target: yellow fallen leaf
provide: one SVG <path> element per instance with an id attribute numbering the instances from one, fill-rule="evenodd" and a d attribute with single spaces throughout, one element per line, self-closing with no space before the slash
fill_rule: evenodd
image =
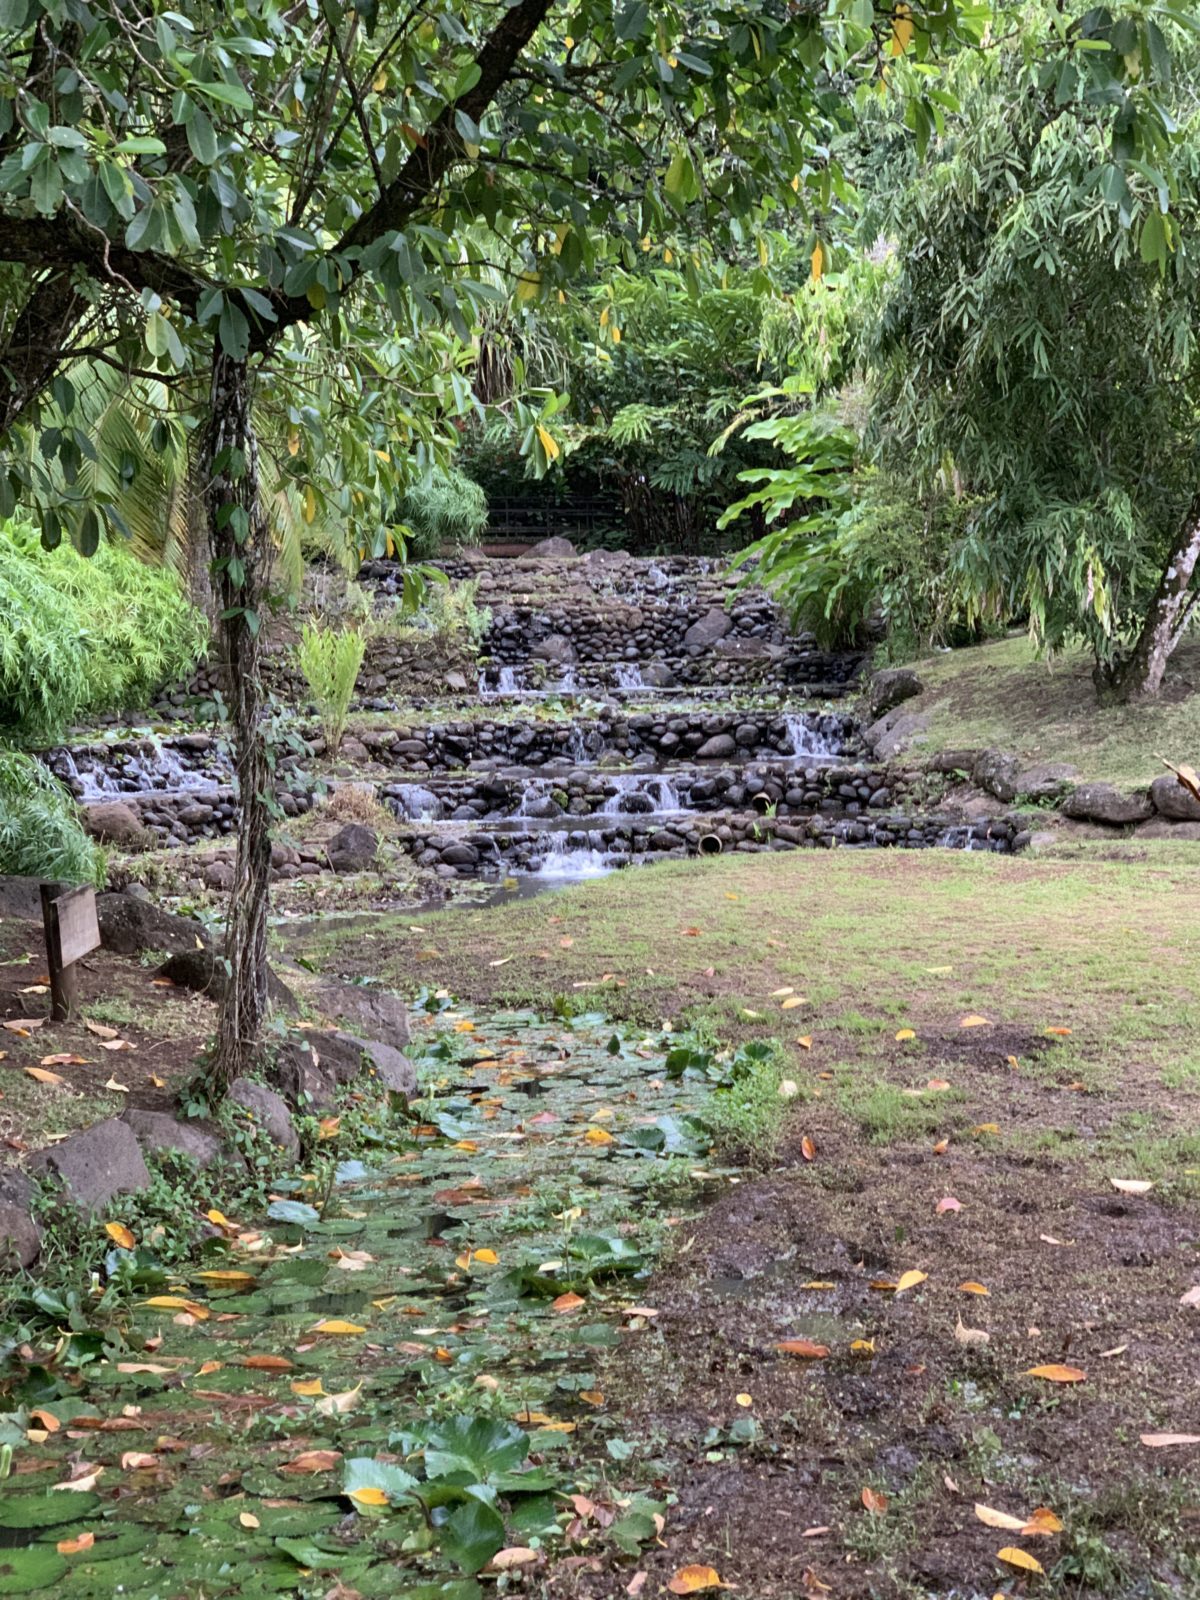
<path id="1" fill-rule="evenodd" d="M 1059 1363 L 1050 1363 L 1027 1369 L 1025 1375 L 1034 1376 L 1050 1382 L 1069 1384 L 1085 1381 L 1086 1373 L 1075 1367 Z"/>
<path id="2" fill-rule="evenodd" d="M 210 1314 L 208 1308 L 199 1303 L 181 1296 L 169 1295 L 159 1295 L 148 1298 L 141 1304 L 156 1309 L 173 1309 L 185 1311 L 198 1320 L 207 1320 Z"/>
<path id="3" fill-rule="evenodd" d="M 198 1272 L 196 1276 L 214 1285 L 229 1287 L 240 1287 L 252 1285 L 256 1280 L 253 1274 L 245 1271 L 234 1269 L 211 1269 Z"/>
<path id="4" fill-rule="evenodd" d="M 348 1492 L 350 1498 L 360 1505 L 380 1507 L 388 1505 L 388 1496 L 383 1489 L 369 1485 L 353 1489 Z"/>
<path id="5" fill-rule="evenodd" d="M 122 1249 L 131 1250 L 135 1248 L 136 1241 L 134 1236 L 130 1230 L 122 1224 L 110 1222 L 105 1224 L 105 1231 L 112 1240 Z"/>
<path id="6" fill-rule="evenodd" d="M 804 1003 L 802 997 L 792 996 L 782 1002 L 781 1009 L 786 1010 L 794 1009 L 800 1006 Z"/>
<path id="7" fill-rule="evenodd" d="M 239 1524 L 244 1528 L 253 1530 L 259 1528 L 260 1522 L 258 1518 L 251 1513 L 243 1511 L 239 1515 Z"/>
<path id="8" fill-rule="evenodd" d="M 799 1036 L 794 1041 L 798 1046 L 805 1050 L 811 1050 L 813 1041 L 811 1036 Z"/>
<path id="9" fill-rule="evenodd" d="M 895 1286 L 895 1292 L 899 1294 L 915 1287 L 926 1280 L 928 1275 L 918 1269 L 910 1269 L 902 1274 Z"/>
<path id="10" fill-rule="evenodd" d="M 710 1566 L 702 1565 L 688 1565 L 678 1570 L 665 1586 L 672 1593 L 678 1595 L 700 1594 L 710 1590 L 728 1588 L 729 1585 L 722 1582 L 716 1570 Z"/>
<path id="11" fill-rule="evenodd" d="M 910 1028 L 902 1028 L 895 1033 L 895 1042 L 905 1042 L 910 1041 L 916 1038 L 916 1034 L 914 1030 Z"/>
<path id="12" fill-rule="evenodd" d="M 859 1356 L 871 1355 L 875 1353 L 875 1345 L 874 1340 L 870 1339 L 857 1338 L 851 1342 L 850 1347 L 851 1352 Z"/>
<path id="13" fill-rule="evenodd" d="M 27 1075 L 39 1082 L 48 1085 L 62 1086 L 66 1081 L 58 1074 L 42 1067 L 27 1066 L 24 1070 Z"/>
<path id="14" fill-rule="evenodd" d="M 753 1405 L 753 1401 L 752 1397 L 749 1393 L 743 1392 L 735 1395 L 735 1403 L 741 1407 L 746 1408 Z"/>
<path id="15" fill-rule="evenodd" d="M 589 1128 L 584 1136 L 586 1142 L 598 1146 L 605 1146 L 614 1143 L 613 1135 L 599 1127 L 594 1126 Z"/>
<path id="16" fill-rule="evenodd" d="M 1015 1531 L 1020 1532 L 1026 1527 L 1027 1519 L 997 1510 L 980 1503 L 975 1503 L 974 1510 L 976 1517 L 987 1526 L 1005 1531 Z"/>
<path id="17" fill-rule="evenodd" d="M 989 1019 L 977 1014 L 969 1014 L 960 1020 L 959 1028 L 971 1028 L 991 1025 Z"/>
<path id="18" fill-rule="evenodd" d="M 973 1134 L 979 1136 L 985 1135 L 992 1136 L 998 1136 L 1000 1132 L 999 1124 L 993 1122 L 985 1122 L 974 1126 L 972 1130 Z"/>
<path id="19" fill-rule="evenodd" d="M 317 1378 L 306 1380 L 295 1380 L 290 1385 L 291 1391 L 298 1396 L 305 1397 L 321 1396 L 324 1392 L 322 1381 Z"/>
<path id="20" fill-rule="evenodd" d="M 1063 1522 L 1049 1507 L 1038 1507 L 1031 1512 L 1029 1520 L 1022 1531 L 1026 1536 L 1039 1535 L 1051 1536 L 1063 1531 Z"/>
<path id="21" fill-rule="evenodd" d="M 1002 1549 L 997 1553 L 997 1559 L 1002 1562 L 1017 1569 L 1044 1575 L 1044 1568 L 1038 1560 L 1024 1551 L 1017 1547 L 1010 1546 Z"/>
<path id="22" fill-rule="evenodd" d="M 795 993 L 793 986 L 785 986 L 771 992 L 771 998 L 779 998 L 791 996 Z"/>
<path id="23" fill-rule="evenodd" d="M 366 1327 L 343 1319 L 325 1319 L 317 1324 L 311 1331 L 324 1335 L 357 1335 L 366 1332 Z"/>
<path id="24" fill-rule="evenodd" d="M 979 1295 L 989 1295 L 990 1291 L 982 1284 L 973 1280 L 969 1280 L 962 1283 L 958 1286 L 960 1292 L 964 1292 Z"/>

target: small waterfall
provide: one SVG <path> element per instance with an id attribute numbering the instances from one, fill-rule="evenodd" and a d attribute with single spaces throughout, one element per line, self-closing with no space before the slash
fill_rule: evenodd
<path id="1" fill-rule="evenodd" d="M 119 795 L 200 793 L 216 789 L 231 779 L 225 759 L 215 748 L 205 754 L 192 754 L 190 765 L 181 750 L 163 744 L 154 736 L 116 745 L 97 744 L 53 750 L 44 757 L 49 768 L 85 803 Z"/>
<path id="2" fill-rule="evenodd" d="M 553 686 L 553 691 L 561 695 L 574 695 L 579 691 L 574 670 L 568 666 Z"/>
<path id="3" fill-rule="evenodd" d="M 589 759 L 582 731 L 577 725 L 572 727 L 566 750 L 567 758 L 577 764 L 587 764 Z"/>
<path id="4" fill-rule="evenodd" d="M 651 811 L 657 813 L 677 812 L 685 809 L 674 786 L 668 778 L 657 774 L 649 775 L 631 773 L 616 775 L 610 780 L 616 785 L 615 792 L 607 798 L 600 810 L 600 814 L 615 815 Z M 631 797 L 644 797 L 651 805 L 646 808 L 630 803 Z"/>
<path id="5" fill-rule="evenodd" d="M 559 835 L 553 839 L 549 849 L 538 865 L 532 871 L 532 876 L 544 879 L 589 879 L 607 875 L 613 868 L 613 864 L 603 851 L 594 848 L 570 846 L 565 835 Z"/>
<path id="6" fill-rule="evenodd" d="M 510 665 L 502 665 L 497 669 L 495 687 L 489 683 L 487 668 L 481 672 L 478 682 L 478 694 L 481 699 L 488 700 L 501 696 L 520 692 L 516 669 Z"/>
<path id="7" fill-rule="evenodd" d="M 797 759 L 807 758 L 833 759 L 840 753 L 825 735 L 811 725 L 809 718 L 805 714 L 785 713 L 783 719 L 786 727 L 792 755 Z"/>
<path id="8" fill-rule="evenodd" d="M 624 690 L 637 690 L 645 687 L 640 667 L 637 663 L 620 662 L 615 664 L 614 673 L 615 684 L 617 688 Z"/>
<path id="9" fill-rule="evenodd" d="M 392 799 L 398 815 L 403 819 L 415 822 L 428 822 L 440 820 L 443 814 L 442 800 L 433 792 L 420 784 L 405 784 L 400 786 Z"/>

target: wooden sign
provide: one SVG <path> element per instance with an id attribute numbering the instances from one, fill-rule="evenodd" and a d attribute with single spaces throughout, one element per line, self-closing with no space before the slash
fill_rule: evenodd
<path id="1" fill-rule="evenodd" d="M 101 944 L 94 888 L 85 886 L 68 890 L 59 884 L 41 884 L 41 896 L 52 1000 L 51 1015 L 54 1020 L 66 1020 L 74 1012 L 77 996 L 77 977 L 73 965 Z"/>

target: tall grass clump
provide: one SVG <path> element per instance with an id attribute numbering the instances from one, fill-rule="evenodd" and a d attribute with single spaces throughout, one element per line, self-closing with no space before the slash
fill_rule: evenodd
<path id="1" fill-rule="evenodd" d="M 366 642 L 362 632 L 352 627 L 323 628 L 312 622 L 305 622 L 297 650 L 297 663 L 314 699 L 329 755 L 336 755 L 345 733 L 350 703 L 365 651 Z"/>
<path id="2" fill-rule="evenodd" d="M 139 707 L 163 686 L 186 675 L 206 649 L 208 634 L 204 616 L 191 604 L 173 573 L 147 566 L 122 549 L 106 543 L 89 559 L 67 544 L 47 553 L 33 529 L 19 522 L 0 524 L 0 731 L 11 744 L 58 737 L 68 723 L 86 714 Z"/>
<path id="3" fill-rule="evenodd" d="M 104 878 L 104 854 L 83 830 L 75 801 L 67 789 L 36 758 L 13 750 L 0 750 L 0 874 L 24 876 L 65 883 L 102 885 Z"/>
<path id="4" fill-rule="evenodd" d="M 412 486 L 399 507 L 399 520 L 407 529 L 406 542 L 408 557 L 413 560 L 425 560 L 435 555 L 442 546 L 476 545 L 480 542 L 488 520 L 487 498 L 479 485 L 455 468 L 434 468 L 429 477 Z"/>

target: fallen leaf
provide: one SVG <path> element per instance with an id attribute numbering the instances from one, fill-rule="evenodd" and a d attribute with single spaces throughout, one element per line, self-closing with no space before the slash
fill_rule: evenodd
<path id="1" fill-rule="evenodd" d="M 857 1355 L 873 1355 L 875 1351 L 875 1341 L 870 1339 L 857 1338 L 851 1342 L 850 1347 L 851 1352 Z"/>
<path id="2" fill-rule="evenodd" d="M 1100 1353 L 1100 1359 L 1111 1359 L 1125 1353 L 1129 1347 L 1127 1343 L 1116 1346 Z"/>
<path id="3" fill-rule="evenodd" d="M 1200 1434 L 1191 1434 L 1164 1432 L 1158 1433 L 1148 1433 L 1140 1435 L 1140 1441 L 1145 1447 L 1158 1448 L 1200 1444 Z"/>
<path id="4" fill-rule="evenodd" d="M 960 1028 L 972 1028 L 991 1025 L 989 1019 L 977 1014 L 969 1014 L 961 1019 L 959 1024 Z"/>
<path id="5" fill-rule="evenodd" d="M 977 1295 L 989 1295 L 990 1291 L 982 1284 L 973 1280 L 969 1280 L 962 1283 L 958 1286 L 959 1291 Z"/>
<path id="6" fill-rule="evenodd" d="M 1071 1036 L 1072 1032 L 1071 1028 L 1063 1026 L 1051 1026 L 1044 1029 L 1047 1035 L 1058 1037 L 1066 1037 Z"/>
<path id="7" fill-rule="evenodd" d="M 614 1143 L 613 1135 L 601 1128 L 593 1126 L 588 1129 L 584 1136 L 586 1142 L 598 1146 L 605 1146 Z"/>
<path id="8" fill-rule="evenodd" d="M 1085 1381 L 1086 1375 L 1081 1369 L 1060 1363 L 1051 1363 L 1027 1369 L 1025 1375 L 1034 1376 L 1050 1382 L 1068 1384 Z"/>
<path id="9" fill-rule="evenodd" d="M 122 1224 L 111 1222 L 105 1224 L 105 1231 L 112 1240 L 121 1248 L 127 1250 L 134 1250 L 136 1242 L 135 1237 L 129 1229 Z"/>
<path id="10" fill-rule="evenodd" d="M 1038 1507 L 1030 1514 L 1030 1518 L 1023 1531 L 1026 1536 L 1038 1535 L 1051 1536 L 1063 1531 L 1063 1523 L 1049 1507 Z"/>
<path id="11" fill-rule="evenodd" d="M 1002 1549 L 996 1554 L 998 1560 L 1017 1569 L 1044 1575 L 1044 1568 L 1038 1560 L 1024 1551 L 1017 1547 L 1010 1546 Z"/>
<path id="12" fill-rule="evenodd" d="M 963 1323 L 960 1315 L 957 1319 L 954 1335 L 956 1342 L 968 1348 L 986 1346 L 990 1341 L 990 1334 L 984 1330 L 969 1328 Z"/>
<path id="13" fill-rule="evenodd" d="M 714 1589 L 721 1589 L 731 1587 L 722 1582 L 716 1570 L 710 1566 L 698 1565 L 689 1565 L 678 1570 L 666 1586 L 671 1593 L 679 1595 L 699 1594 Z"/>
<path id="14" fill-rule="evenodd" d="M 806 1339 L 801 1338 L 776 1342 L 775 1349 L 784 1354 L 807 1359 L 822 1359 L 829 1355 L 829 1347 L 825 1345 Z"/>
<path id="15" fill-rule="evenodd" d="M 36 1420 L 48 1435 L 56 1433 L 61 1429 L 61 1423 L 58 1417 L 52 1412 L 44 1408 L 34 1408 L 30 1413 L 31 1421 Z"/>
<path id="16" fill-rule="evenodd" d="M 244 1511 L 239 1513 L 239 1524 L 244 1528 L 252 1530 L 260 1528 L 260 1521 L 258 1517 L 249 1512 Z"/>
<path id="17" fill-rule="evenodd" d="M 813 1041 L 811 1036 L 798 1036 L 794 1042 L 805 1050 L 811 1050 Z"/>
<path id="18" fill-rule="evenodd" d="M 27 1075 L 39 1082 L 48 1085 L 62 1086 L 66 1082 L 59 1074 L 44 1068 L 32 1066 L 27 1066 L 24 1070 Z"/>
<path id="19" fill-rule="evenodd" d="M 89 1018 L 84 1018 L 84 1027 L 96 1037 L 102 1040 L 116 1039 L 118 1033 L 117 1029 L 95 1021 Z"/>
<path id="20" fill-rule="evenodd" d="M 491 1561 L 490 1566 L 493 1570 L 504 1571 L 530 1564 L 538 1560 L 538 1552 L 529 1547 L 513 1546 L 498 1551 Z"/>
<path id="21" fill-rule="evenodd" d="M 976 1517 L 987 1526 L 1004 1531 L 1024 1531 L 1028 1519 L 1000 1511 L 980 1503 L 975 1503 L 974 1510 Z"/>
<path id="22" fill-rule="evenodd" d="M 935 1207 L 935 1213 L 940 1214 L 958 1212 L 962 1210 L 962 1205 L 955 1197 L 944 1197 L 938 1201 Z"/>
<path id="23" fill-rule="evenodd" d="M 121 1037 L 109 1040 L 101 1040 L 100 1048 L 111 1052 L 134 1051 L 137 1047 Z"/>
<path id="24" fill-rule="evenodd" d="M 934 1154 L 940 1156 L 946 1153 L 949 1147 L 950 1141 L 947 1136 L 934 1144 L 932 1148 Z"/>
<path id="25" fill-rule="evenodd" d="M 59 1554 L 66 1556 L 74 1555 L 86 1550 L 91 1549 L 95 1542 L 95 1536 L 93 1532 L 88 1531 L 80 1534 L 76 1537 L 61 1540 L 57 1542 L 56 1549 Z"/>
<path id="26" fill-rule="evenodd" d="M 273 1353 L 249 1354 L 243 1358 L 240 1363 L 243 1367 L 254 1370 L 267 1371 L 288 1371 L 293 1369 L 293 1364 L 285 1357 Z"/>
<path id="27" fill-rule="evenodd" d="M 198 1272 L 196 1276 L 212 1284 L 227 1287 L 242 1287 L 252 1285 L 256 1280 L 254 1275 L 246 1271 L 235 1269 L 211 1269 Z"/>
<path id="28" fill-rule="evenodd" d="M 122 1454 L 120 1462 L 123 1471 L 132 1471 L 156 1468 L 161 1462 L 158 1455 L 152 1453 L 137 1451 L 129 1451 Z"/>
<path id="29" fill-rule="evenodd" d="M 342 1452 L 329 1449 L 318 1449 L 303 1452 L 277 1469 L 280 1473 L 292 1475 L 307 1475 L 330 1470 L 342 1459 Z"/>
<path id="30" fill-rule="evenodd" d="M 917 1286 L 926 1280 L 928 1275 L 922 1271 L 915 1269 L 911 1269 L 902 1274 L 895 1286 L 895 1292 L 899 1294 Z"/>
<path id="31" fill-rule="evenodd" d="M 625 1593 L 632 1597 L 638 1596 L 648 1580 L 648 1573 L 644 1570 L 637 1572 L 626 1587 Z"/>
<path id="32" fill-rule="evenodd" d="M 792 996 L 782 1002 L 781 1009 L 786 1010 L 794 1009 L 804 1004 L 803 998 L 798 996 Z"/>
<path id="33" fill-rule="evenodd" d="M 348 1321 L 340 1319 L 325 1319 L 317 1324 L 311 1331 L 317 1333 L 330 1336 L 353 1335 L 359 1335 L 367 1331 L 364 1326 Z"/>
<path id="34" fill-rule="evenodd" d="M 291 1392 L 301 1397 L 313 1397 L 322 1395 L 324 1391 L 322 1382 L 320 1378 L 294 1381 L 290 1384 Z"/>
<path id="35" fill-rule="evenodd" d="M 121 1093 L 129 1093 L 129 1087 L 115 1079 L 115 1075 L 105 1082 L 104 1087 L 112 1092 Z"/>
<path id="36" fill-rule="evenodd" d="M 914 1030 L 910 1028 L 902 1028 L 896 1032 L 894 1037 L 896 1042 L 905 1042 L 910 1041 L 916 1038 L 916 1034 Z"/>
<path id="37" fill-rule="evenodd" d="M 567 1292 L 554 1299 L 551 1303 L 551 1310 L 561 1314 L 573 1312 L 584 1306 L 586 1302 L 583 1297 L 573 1292 Z"/>
<path id="38" fill-rule="evenodd" d="M 64 1481 L 52 1486 L 53 1491 L 67 1491 L 83 1493 L 91 1492 L 95 1487 L 99 1478 L 105 1470 L 103 1466 L 98 1466 L 92 1471 L 73 1479 Z"/>
<path id="39" fill-rule="evenodd" d="M 998 1136 L 1000 1132 L 999 1124 L 993 1122 L 986 1122 L 975 1125 L 972 1130 L 972 1133 L 977 1136 L 987 1135 L 992 1136 Z"/>
<path id="40" fill-rule="evenodd" d="M 19 1018 L 5 1021 L 2 1025 L 6 1030 L 16 1034 L 25 1036 L 43 1026 L 46 1020 L 43 1016 L 39 1018 Z"/>
<path id="41" fill-rule="evenodd" d="M 1154 1186 L 1153 1181 L 1147 1180 L 1109 1178 L 1112 1187 L 1122 1193 L 1133 1195 L 1141 1195 L 1150 1191 Z"/>
<path id="42" fill-rule="evenodd" d="M 376 1486 L 365 1485 L 348 1491 L 348 1496 L 361 1505 L 376 1507 L 383 1507 L 388 1505 L 388 1495 L 383 1489 Z"/>
<path id="43" fill-rule="evenodd" d="M 735 1395 L 735 1403 L 741 1407 L 748 1408 L 753 1405 L 753 1398 L 749 1393 L 743 1392 Z"/>
<path id="44" fill-rule="evenodd" d="M 801 1139 L 801 1153 L 804 1160 L 810 1162 L 814 1160 L 816 1152 L 814 1142 L 810 1137 L 806 1135 Z"/>
<path id="45" fill-rule="evenodd" d="M 868 1486 L 864 1486 L 861 1491 L 861 1500 L 865 1509 L 873 1515 L 883 1515 L 887 1512 L 889 1503 L 887 1497 L 880 1492 Z"/>
<path id="46" fill-rule="evenodd" d="M 317 1400 L 313 1410 L 318 1414 L 328 1416 L 343 1415 L 348 1413 L 356 1407 L 362 1395 L 363 1384 L 361 1382 L 352 1389 L 338 1393 L 331 1393 Z"/>
<path id="47" fill-rule="evenodd" d="M 66 1065 L 80 1065 L 89 1064 L 86 1058 L 70 1053 L 59 1053 L 44 1055 L 40 1060 L 40 1065 L 44 1067 L 50 1067 Z"/>
<path id="48" fill-rule="evenodd" d="M 1193 1307 L 1200 1307 L 1200 1285 L 1196 1285 L 1184 1293 L 1180 1298 L 1179 1304 L 1182 1306 Z"/>

